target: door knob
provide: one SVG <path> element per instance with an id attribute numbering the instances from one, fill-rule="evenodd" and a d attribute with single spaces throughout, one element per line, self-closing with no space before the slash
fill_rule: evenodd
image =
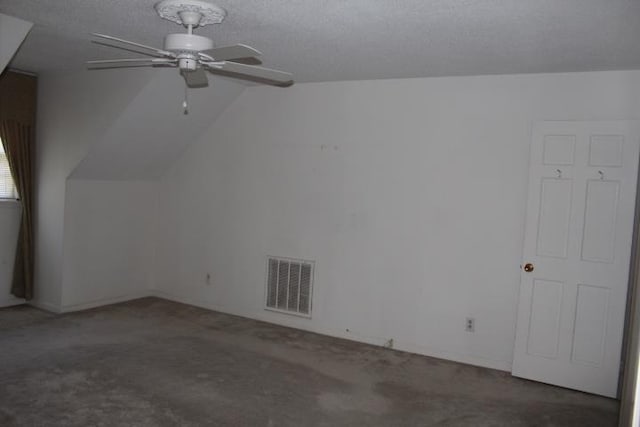
<path id="1" fill-rule="evenodd" d="M 523 268 L 525 272 L 532 272 L 534 269 L 534 265 L 530 263 L 526 263 Z"/>

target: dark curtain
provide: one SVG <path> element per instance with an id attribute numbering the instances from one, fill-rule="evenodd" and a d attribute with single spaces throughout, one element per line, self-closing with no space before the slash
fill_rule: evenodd
<path id="1" fill-rule="evenodd" d="M 35 189 L 34 179 L 36 110 L 37 106 L 37 78 L 32 75 L 6 70 L 0 74 L 0 134 L 9 165 L 22 205 L 22 215 L 15 257 L 11 293 L 17 297 L 29 300 L 33 298 L 34 270 L 34 230 L 33 226 Z"/>
<path id="2" fill-rule="evenodd" d="M 17 297 L 30 300 L 33 296 L 34 246 L 33 223 L 33 156 L 34 132 L 31 125 L 20 123 L 14 120 L 0 121 L 0 135 L 10 168 L 22 205 L 22 215 L 14 265 L 14 271 L 11 289 L 11 293 Z"/>

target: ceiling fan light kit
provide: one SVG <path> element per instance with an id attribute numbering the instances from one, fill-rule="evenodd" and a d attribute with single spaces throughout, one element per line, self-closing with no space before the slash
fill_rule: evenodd
<path id="1" fill-rule="evenodd" d="M 177 67 L 185 80 L 186 86 L 190 88 L 206 87 L 208 83 L 205 70 L 214 73 L 221 72 L 230 77 L 247 79 L 279 86 L 290 86 L 293 82 L 292 74 L 282 71 L 246 64 L 239 61 L 251 60 L 255 63 L 261 63 L 256 57 L 262 55 L 259 51 L 244 44 L 216 47 L 210 38 L 193 34 L 193 28 L 222 23 L 226 16 L 225 10 L 211 3 L 201 0 L 162 0 L 155 5 L 155 9 L 160 17 L 184 26 L 188 32 L 169 34 L 164 38 L 164 47 L 160 49 L 108 35 L 93 33 L 100 43 L 113 47 L 128 50 L 134 49 L 149 57 L 106 60 L 87 61 L 90 67 L 106 68 L 138 66 L 164 66 Z"/>

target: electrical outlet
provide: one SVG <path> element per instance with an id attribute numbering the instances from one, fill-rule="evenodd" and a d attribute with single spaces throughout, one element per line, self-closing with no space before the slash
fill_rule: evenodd
<path id="1" fill-rule="evenodd" d="M 473 318 L 470 317 L 466 318 L 465 326 L 465 330 L 468 332 L 475 332 L 475 319 Z"/>

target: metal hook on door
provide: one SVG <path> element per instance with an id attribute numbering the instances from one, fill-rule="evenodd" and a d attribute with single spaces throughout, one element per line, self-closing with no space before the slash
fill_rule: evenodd
<path id="1" fill-rule="evenodd" d="M 600 180 L 604 180 L 604 174 L 600 169 L 598 172 L 600 176 Z"/>
<path id="2" fill-rule="evenodd" d="M 562 171 L 559 169 L 556 170 L 557 175 L 557 179 L 558 177 L 559 179 L 562 178 Z"/>

